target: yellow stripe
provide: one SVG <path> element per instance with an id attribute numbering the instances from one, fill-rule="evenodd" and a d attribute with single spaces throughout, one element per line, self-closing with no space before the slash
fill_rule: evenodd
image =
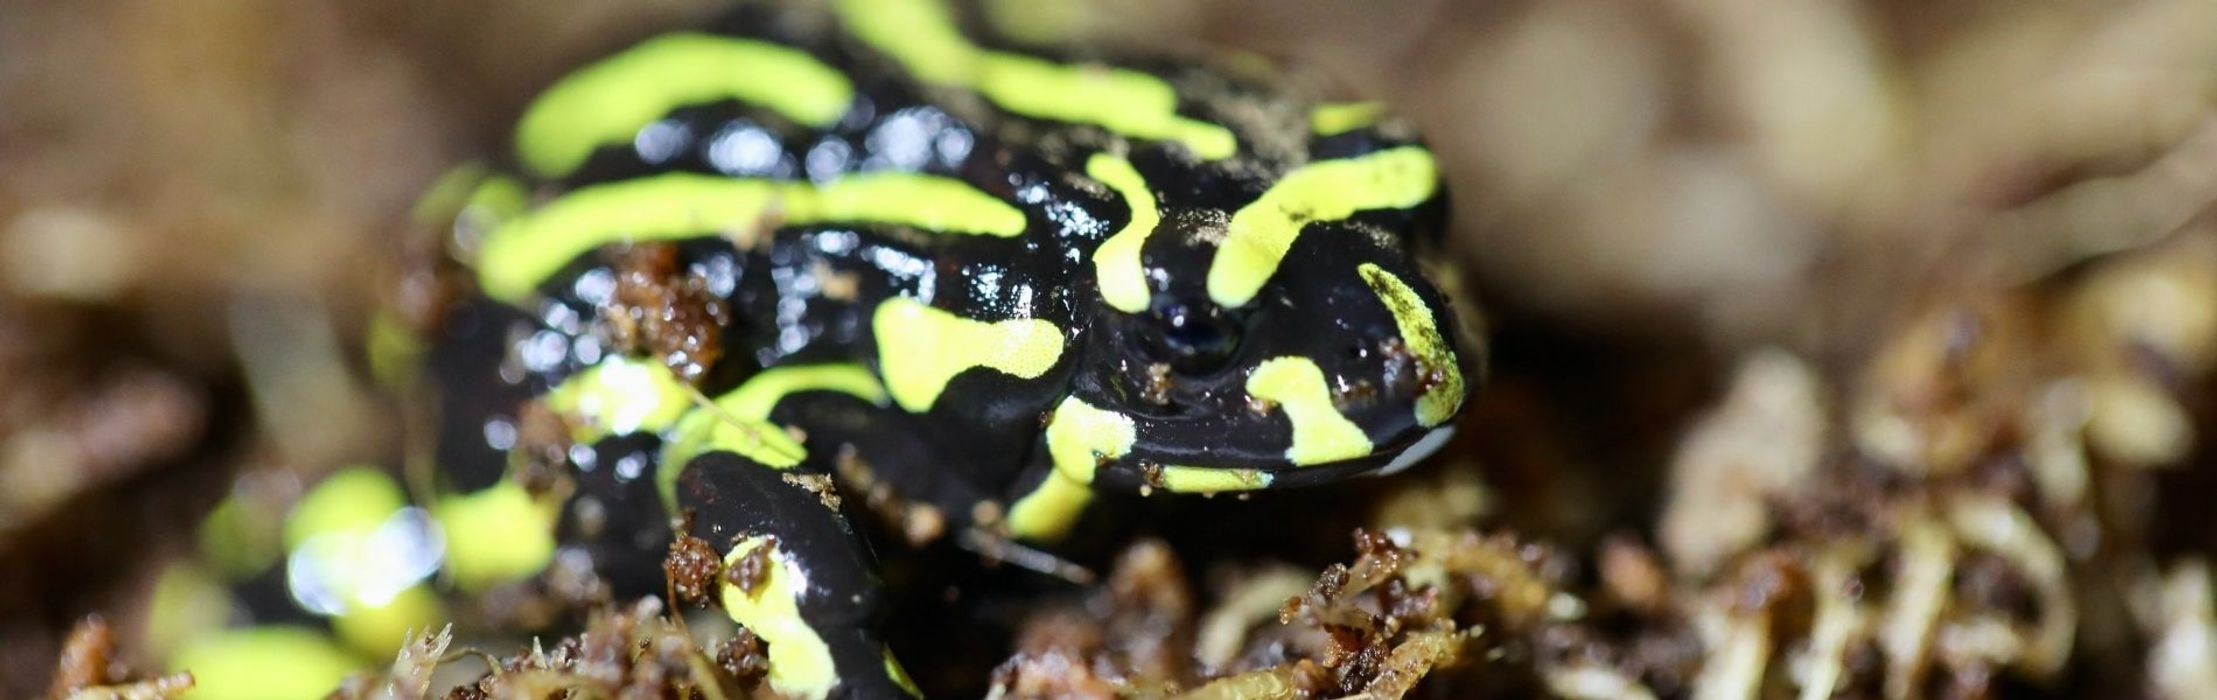
<path id="1" fill-rule="evenodd" d="M 1360 274 L 1394 316 L 1404 343 L 1416 359 L 1419 371 L 1436 379 L 1420 396 L 1415 409 L 1418 423 L 1426 428 L 1442 424 L 1458 410 L 1464 398 L 1464 380 L 1452 345 L 1440 330 L 1434 312 L 1412 288 L 1396 276 L 1373 264 L 1365 263 L 1358 268 Z"/>
<path id="2" fill-rule="evenodd" d="M 1273 402 L 1285 412 L 1292 425 L 1293 437 L 1285 456 L 1292 464 L 1305 466 L 1339 461 L 1366 456 L 1372 452 L 1373 446 L 1360 428 L 1337 410 L 1321 369 L 1311 359 L 1295 356 L 1283 356 L 1264 361 L 1250 375 L 1245 388 L 1251 396 Z"/>
<path id="3" fill-rule="evenodd" d="M 1119 458 L 1129 453 L 1137 439 L 1135 424 L 1129 416 L 1093 406 L 1075 397 L 1067 397 L 1056 409 L 1045 433 L 1053 470 L 1037 489 L 1017 500 L 1010 510 L 1008 522 L 1011 532 L 1018 537 L 1033 540 L 1055 540 L 1065 536 L 1092 498 L 1091 484 L 1101 460 Z"/>
<path id="4" fill-rule="evenodd" d="M 1211 493 L 1256 490 L 1268 488 L 1274 479 L 1271 474 L 1252 469 L 1230 469 L 1184 466 L 1166 466 L 1161 469 L 1162 486 L 1167 490 L 1176 493 Z"/>
<path id="5" fill-rule="evenodd" d="M 696 410 L 687 414 L 668 435 L 657 475 L 657 488 L 666 508 L 676 514 L 675 482 L 692 458 L 711 451 L 732 451 L 773 469 L 788 469 L 800 464 L 807 454 L 804 447 L 768 418 L 783 397 L 807 391 L 835 391 L 883 406 L 887 401 L 886 392 L 875 376 L 861 366 L 844 364 L 774 367 L 749 378 L 741 387 L 715 400 L 716 411 Z"/>
<path id="6" fill-rule="evenodd" d="M 726 568 L 737 567 L 748 554 L 766 545 L 771 548 L 765 555 L 768 561 L 767 574 L 750 596 L 727 578 L 721 588 L 721 603 L 730 618 L 766 641 L 770 658 L 768 683 L 780 695 L 807 698 L 825 698 L 837 684 L 838 673 L 827 644 L 799 613 L 798 598 L 808 591 L 804 572 L 767 536 L 754 536 L 737 543 L 725 558 Z"/>
<path id="7" fill-rule="evenodd" d="M 1312 130 L 1319 136 L 1331 136 L 1370 126 L 1378 122 L 1386 114 L 1383 103 L 1371 101 L 1353 102 L 1320 104 L 1312 108 L 1310 118 Z"/>
<path id="8" fill-rule="evenodd" d="M 590 444 L 610 435 L 660 431 L 675 423 L 692 404 L 686 385 L 666 366 L 658 362 L 636 360 L 622 355 L 614 355 L 591 367 L 571 375 L 547 394 L 545 400 L 549 409 L 573 421 L 572 440 L 580 444 Z"/>
<path id="9" fill-rule="evenodd" d="M 1127 313 L 1139 313 L 1147 308 L 1150 296 L 1140 254 L 1146 241 L 1161 220 L 1156 201 L 1147 183 L 1127 159 L 1102 152 L 1091 157 L 1087 166 L 1089 176 L 1109 187 L 1124 199 L 1131 213 L 1126 225 L 1097 248 L 1093 255 L 1097 281 L 1103 299 L 1114 308 Z"/>
<path id="10" fill-rule="evenodd" d="M 1429 199 L 1437 188 L 1437 173 L 1432 153 L 1420 147 L 1400 147 L 1353 158 L 1313 162 L 1289 173 L 1256 200 L 1232 215 L 1225 240 L 1210 268 L 1208 290 L 1218 305 L 1235 308 L 1247 304 L 1276 271 L 1281 261 L 1307 224 L 1343 220 L 1362 210 L 1412 207 Z"/>
<path id="11" fill-rule="evenodd" d="M 581 254 L 612 243 L 680 239 L 721 234 L 743 247 L 751 245 L 772 226 L 835 222 L 906 225 L 927 231 L 1013 237 L 1024 233 L 1027 222 L 1022 211 L 958 180 L 935 176 L 889 172 L 848 176 L 820 187 L 804 182 L 728 178 L 690 173 L 674 173 L 583 188 L 554 201 L 534 213 L 504 223 L 486 240 L 479 263 L 479 283 L 487 295 L 510 303 L 526 297 L 534 286 Z"/>
<path id="12" fill-rule="evenodd" d="M 873 331 L 878 343 L 880 371 L 895 403 L 911 413 L 927 412 L 952 379 L 967 370 L 981 366 L 1025 379 L 1037 378 L 1053 367 L 1063 351 L 1064 335 L 1053 323 L 1038 319 L 1014 319 L 988 323 L 969 319 L 905 297 L 896 297 L 879 304 L 873 316 Z"/>
<path id="13" fill-rule="evenodd" d="M 730 99 L 765 107 L 803 124 L 820 128 L 836 123 L 852 102 L 853 88 L 845 76 L 801 50 L 764 42 L 694 33 L 679 33 L 657 37 L 570 74 L 536 99 L 518 125 L 515 144 L 521 161 L 540 176 L 563 177 L 582 165 L 597 147 L 630 142 L 641 129 L 680 107 Z"/>
<path id="14" fill-rule="evenodd" d="M 1177 115 L 1177 91 L 1164 80 L 1139 71 L 1095 65 L 1065 65 L 1022 55 L 984 50 L 964 38 L 946 7 L 936 0 L 839 0 L 837 8 L 852 33 L 891 56 L 919 78 L 930 83 L 975 90 L 1004 110 L 1036 118 L 1095 125 L 1124 136 L 1181 143 L 1197 157 L 1207 160 L 1224 159 L 1237 152 L 1237 140 L 1231 131 L 1222 126 Z"/>

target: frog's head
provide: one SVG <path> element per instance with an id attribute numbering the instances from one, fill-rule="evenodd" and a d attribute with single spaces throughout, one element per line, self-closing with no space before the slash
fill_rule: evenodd
<path id="1" fill-rule="evenodd" d="M 1050 424 L 1048 434 L 1059 464 L 1095 454 L 1098 484 L 1207 492 L 1317 483 L 1357 473 L 1390 472 L 1413 464 L 1445 443 L 1470 387 L 1475 358 L 1459 348 L 1456 317 L 1439 288 L 1421 272 L 1411 247 L 1437 241 L 1441 209 L 1431 155 L 1420 146 L 1403 146 L 1311 162 L 1245 188 L 1240 201 L 1226 201 L 1223 175 L 1202 188 L 1192 165 L 1142 152 L 1128 160 L 1097 156 L 1088 172 L 1134 207 L 1133 221 L 1102 246 L 1093 259 L 1100 298 L 1072 395 Z"/>

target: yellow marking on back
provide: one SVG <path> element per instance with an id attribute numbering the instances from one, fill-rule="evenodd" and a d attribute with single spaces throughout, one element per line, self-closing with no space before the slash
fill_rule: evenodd
<path id="1" fill-rule="evenodd" d="M 1316 161 L 1289 172 L 1259 198 L 1232 215 L 1227 232 L 1209 272 L 1208 287 L 1211 298 L 1223 307 L 1234 308 L 1248 304 L 1277 270 L 1284 257 L 1308 224 L 1343 220 L 1362 210 L 1412 207 L 1429 199 L 1437 188 L 1437 170 L 1432 154 L 1424 148 L 1411 146 L 1386 150 L 1354 158 Z"/>
<path id="2" fill-rule="evenodd" d="M 191 671 L 195 685 L 187 697 L 231 700 L 323 697 L 332 692 L 347 675 L 369 666 L 364 659 L 357 658 L 323 634 L 302 627 L 286 626 L 264 626 L 221 631 L 189 642 L 167 660 L 171 671 Z"/>
<path id="3" fill-rule="evenodd" d="M 917 77 L 929 83 L 975 90 L 1003 109 L 1029 117 L 1095 125 L 1123 136 L 1180 143 L 1204 161 L 1227 158 L 1237 152 L 1237 138 L 1226 127 L 1178 115 L 1176 90 L 1164 80 L 1143 72 L 1106 66 L 1061 64 L 1023 55 L 981 49 L 962 35 L 945 6 L 936 0 L 839 0 L 837 7 L 848 28 L 861 39 L 892 56 Z"/>
<path id="4" fill-rule="evenodd" d="M 1146 310 L 1151 296 L 1142 263 L 1142 249 L 1147 239 L 1160 222 L 1160 214 L 1156 200 L 1146 181 L 1126 159 L 1106 153 L 1092 155 L 1086 167 L 1089 176 L 1109 187 L 1124 199 L 1131 213 L 1127 224 L 1098 247 L 1092 256 L 1101 297 L 1112 307 L 1127 313 L 1136 313 Z"/>
<path id="5" fill-rule="evenodd" d="M 776 546 L 772 537 L 754 536 L 738 542 L 724 558 L 727 568 L 738 567 L 743 559 L 758 548 L 769 546 L 767 574 L 750 596 L 727 578 L 720 588 L 722 605 L 729 617 L 767 642 L 770 660 L 768 681 L 772 689 L 781 695 L 808 698 L 825 698 L 837 684 L 839 675 L 827 644 L 802 616 L 798 601 L 808 590 L 805 571 Z"/>
<path id="6" fill-rule="evenodd" d="M 957 179 L 908 173 L 884 172 L 848 176 L 820 186 L 811 183 L 723 177 L 691 173 L 672 173 L 593 186 L 573 191 L 532 213 L 504 223 L 485 240 L 478 266 L 479 284 L 488 296 L 513 303 L 529 295 L 533 287 L 583 253 L 612 243 L 686 239 L 721 234 L 743 249 L 777 226 L 835 222 L 905 225 L 926 231 L 1012 237 L 1022 234 L 1028 224 L 1024 212 Z"/>
<path id="7" fill-rule="evenodd" d="M 1029 540 L 1055 540 L 1065 536 L 1092 498 L 1091 484 L 1101 460 L 1116 459 L 1128 454 L 1137 441 L 1136 427 L 1130 416 L 1093 406 L 1075 397 L 1066 397 L 1056 409 L 1044 433 L 1053 469 L 1039 487 L 1016 501 L 1009 511 L 1008 524 L 1013 535 Z"/>
<path id="8" fill-rule="evenodd" d="M 1452 344 L 1441 331 L 1435 314 L 1414 289 L 1399 278 L 1374 264 L 1365 263 L 1358 268 L 1359 273 L 1393 315 L 1404 343 L 1416 360 L 1418 371 L 1433 379 L 1419 397 L 1416 408 L 1417 423 L 1427 428 L 1439 425 L 1452 417 L 1460 407 L 1465 395 L 1464 379 Z"/>
<path id="9" fill-rule="evenodd" d="M 1246 384 L 1249 395 L 1275 403 L 1291 421 L 1293 436 L 1285 457 L 1294 464 L 1304 466 L 1334 462 L 1366 456 L 1372 452 L 1373 446 L 1361 428 L 1338 412 L 1322 371 L 1311 359 L 1295 356 L 1281 356 L 1264 361 L 1253 370 Z"/>
<path id="10" fill-rule="evenodd" d="M 590 444 L 608 436 L 642 432 L 658 432 L 675 423 L 692 404 L 688 387 L 667 366 L 657 362 L 639 360 L 620 355 L 611 355 L 596 365 L 571 375 L 550 391 L 545 398 L 548 408 L 574 421 L 571 439 L 578 444 Z"/>
<path id="11" fill-rule="evenodd" d="M 544 570 L 552 558 L 556 545 L 554 534 L 561 504 L 538 501 L 519 483 L 505 479 L 495 485 L 471 494 L 444 497 L 430 509 L 447 536 L 447 571 L 463 591 L 483 591 L 498 584 L 525 579 Z"/>
<path id="12" fill-rule="evenodd" d="M 533 101 L 516 129 L 515 143 L 520 160 L 534 172 L 545 177 L 564 177 L 585 163 L 595 149 L 605 145 L 629 143 L 641 129 L 680 107 L 729 99 L 764 107 L 802 124 L 823 129 L 835 123 L 851 105 L 854 91 L 846 76 L 800 49 L 758 41 L 695 33 L 676 33 L 653 38 L 568 75 Z"/>
<path id="13" fill-rule="evenodd" d="M 668 434 L 657 474 L 657 489 L 667 510 L 676 514 L 676 481 L 691 460 L 710 451 L 732 451 L 772 469 L 788 469 L 801 464 L 807 450 L 768 418 L 785 396 L 808 391 L 832 391 L 856 397 L 882 407 L 888 401 L 885 389 L 868 370 L 858 365 L 829 364 L 773 367 L 751 377 L 737 389 L 714 400 L 714 410 L 700 409 L 686 414 Z"/>
<path id="14" fill-rule="evenodd" d="M 1326 103 L 1317 105 L 1311 109 L 1310 120 L 1312 131 L 1320 136 L 1332 136 L 1370 126 L 1381 120 L 1386 113 L 1383 103 L 1372 101 Z"/>
<path id="15" fill-rule="evenodd" d="M 911 413 L 927 412 L 950 381 L 969 369 L 983 367 L 1025 379 L 1039 378 L 1059 360 L 1065 337 L 1053 323 L 1038 319 L 1012 319 L 990 323 L 969 319 L 906 297 L 895 297 L 879 304 L 873 316 L 873 332 L 878 344 L 880 372 L 895 403 Z"/>
<path id="16" fill-rule="evenodd" d="M 1274 479 L 1272 474 L 1253 469 L 1231 469 L 1187 466 L 1163 466 L 1161 470 L 1161 483 L 1166 490 L 1176 493 L 1212 493 L 1257 490 L 1269 487 Z"/>

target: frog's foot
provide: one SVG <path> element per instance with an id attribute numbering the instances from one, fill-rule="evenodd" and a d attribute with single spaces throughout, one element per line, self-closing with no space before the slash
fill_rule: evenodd
<path id="1" fill-rule="evenodd" d="M 840 497 L 827 474 L 804 468 L 774 469 L 732 452 L 716 451 L 693 458 L 675 481 L 677 505 L 691 517 L 690 534 L 714 547 L 723 564 L 712 598 L 734 620 L 768 642 L 770 687 L 783 696 L 877 698 L 918 694 L 878 635 L 883 593 L 869 546 L 851 527 Z"/>

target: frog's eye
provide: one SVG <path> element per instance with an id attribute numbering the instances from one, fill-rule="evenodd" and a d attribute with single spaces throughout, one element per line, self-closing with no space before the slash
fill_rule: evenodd
<path id="1" fill-rule="evenodd" d="M 1189 304 L 1159 296 L 1149 309 L 1155 332 L 1147 334 L 1146 350 L 1156 360 L 1170 365 L 1176 371 L 1186 374 L 1205 373 L 1221 367 L 1229 361 L 1239 346 L 1241 335 L 1239 324 L 1213 304 Z"/>

